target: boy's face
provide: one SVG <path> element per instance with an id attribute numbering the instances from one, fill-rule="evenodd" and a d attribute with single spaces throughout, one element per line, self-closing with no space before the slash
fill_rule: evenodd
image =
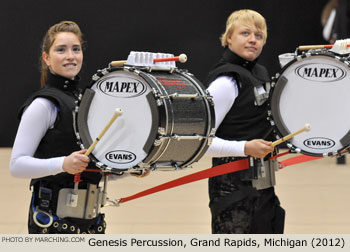
<path id="1" fill-rule="evenodd" d="M 265 35 L 254 26 L 237 24 L 233 27 L 233 31 L 231 35 L 227 37 L 227 41 L 229 49 L 241 57 L 249 61 L 254 61 L 261 53 L 263 47 L 265 43 Z"/>

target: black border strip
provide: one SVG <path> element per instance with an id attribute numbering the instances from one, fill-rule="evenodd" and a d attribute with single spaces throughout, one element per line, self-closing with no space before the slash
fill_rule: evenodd
<path id="1" fill-rule="evenodd" d="M 272 97 L 271 104 L 271 112 L 273 116 L 273 119 L 276 125 L 282 136 L 285 136 L 291 133 L 286 126 L 282 119 L 281 114 L 279 109 L 280 97 L 281 99 L 281 94 L 288 81 L 287 77 L 281 76 L 283 77 L 280 77 L 275 86 Z"/>

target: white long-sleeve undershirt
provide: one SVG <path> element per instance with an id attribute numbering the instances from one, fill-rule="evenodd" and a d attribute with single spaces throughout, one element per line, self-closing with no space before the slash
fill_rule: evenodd
<path id="1" fill-rule="evenodd" d="M 238 95 L 238 88 L 236 80 L 234 78 L 227 76 L 220 76 L 212 82 L 208 88 L 209 93 L 213 97 L 215 116 L 215 127 L 218 128 L 231 108 L 235 101 Z M 212 142 L 207 151 L 205 155 L 212 157 L 244 156 L 245 156 L 244 149 L 246 141 L 225 140 L 219 137 L 215 137 Z"/>
<path id="2" fill-rule="evenodd" d="M 38 178 L 46 176 L 53 175 L 63 172 L 63 165 L 64 157 L 57 157 L 46 159 L 33 158 L 33 156 L 41 140 L 49 129 L 53 127 L 57 116 L 57 110 L 54 104 L 50 100 L 43 98 L 36 98 L 28 107 L 24 112 L 21 119 L 15 140 L 11 156 L 10 167 L 11 174 L 16 177 L 23 178 Z"/>

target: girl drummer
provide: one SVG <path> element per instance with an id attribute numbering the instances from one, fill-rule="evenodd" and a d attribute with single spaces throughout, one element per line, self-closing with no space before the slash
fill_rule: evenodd
<path id="1" fill-rule="evenodd" d="M 33 192 L 29 212 L 28 229 L 30 233 L 104 233 L 105 229 L 104 215 L 98 212 L 94 218 L 58 217 L 57 212 L 59 191 L 63 188 L 73 188 L 74 182 L 74 174 L 81 173 L 81 181 L 79 185 L 79 190 L 88 188 L 92 185 L 96 187 L 101 179 L 101 172 L 90 163 L 90 159 L 84 155 L 86 150 L 79 150 L 73 128 L 72 110 L 78 93 L 79 73 L 81 69 L 83 60 L 83 35 L 78 25 L 71 21 L 63 21 L 50 27 L 42 42 L 41 69 L 41 89 L 29 97 L 21 108 L 19 113 L 20 123 L 14 144 L 10 164 L 10 169 L 13 176 L 21 178 L 31 178 L 31 185 Z M 85 171 L 88 166 L 92 166 L 89 173 Z"/>

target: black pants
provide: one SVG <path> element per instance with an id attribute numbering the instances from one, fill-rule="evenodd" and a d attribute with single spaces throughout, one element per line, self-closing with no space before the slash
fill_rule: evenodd
<path id="1" fill-rule="evenodd" d="M 251 181 L 242 180 L 243 171 L 217 176 L 209 179 L 209 188 L 210 206 L 212 217 L 212 233 L 217 234 L 229 234 L 233 233 L 252 234 L 282 234 L 284 230 L 285 210 L 280 207 L 279 199 L 276 195 L 273 187 L 261 190 L 257 190 L 252 187 Z M 213 167 L 227 162 L 220 159 L 213 159 Z"/>
<path id="2" fill-rule="evenodd" d="M 274 188 L 269 188 L 258 191 L 259 196 L 247 197 L 237 202 L 233 202 L 229 207 L 218 212 L 212 212 L 212 233 L 217 234 L 241 233 L 244 234 L 283 234 L 284 226 L 285 213 L 284 209 L 280 207 L 280 204 L 278 199 L 274 192 Z"/>

